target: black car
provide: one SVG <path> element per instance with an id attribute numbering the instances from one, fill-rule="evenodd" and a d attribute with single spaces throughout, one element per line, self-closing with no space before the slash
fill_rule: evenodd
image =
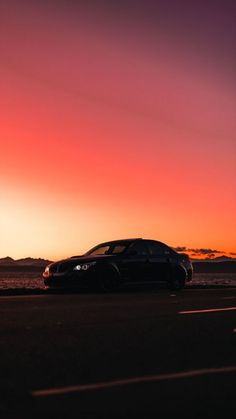
<path id="1" fill-rule="evenodd" d="M 164 282 L 172 289 L 182 289 L 187 281 L 191 281 L 193 272 L 193 268 L 188 255 L 178 253 L 164 243 L 154 240 L 137 238 L 112 241 L 99 244 L 81 256 L 74 256 L 68 259 L 52 263 L 46 267 L 43 273 L 44 282 L 47 287 L 80 288 L 99 288 L 103 290 L 114 290 L 129 285 L 133 285 Z"/>

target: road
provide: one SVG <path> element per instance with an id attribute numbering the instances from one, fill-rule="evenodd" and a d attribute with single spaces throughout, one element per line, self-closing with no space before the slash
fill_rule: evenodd
<path id="1" fill-rule="evenodd" d="M 133 291 L 116 294 L 71 294 L 0 296 L 0 327 L 1 333 L 0 356 L 0 415 L 2 419 L 34 417 L 67 418 L 144 418 L 148 417 L 171 418 L 178 415 L 182 418 L 234 418 L 236 413 L 236 289 L 187 289 L 175 294 L 166 290 Z"/>

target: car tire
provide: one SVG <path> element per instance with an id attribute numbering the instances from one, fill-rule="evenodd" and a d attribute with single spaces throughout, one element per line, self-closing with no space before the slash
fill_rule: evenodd
<path id="1" fill-rule="evenodd" d="M 105 269 L 100 272 L 99 289 L 103 292 L 109 292 L 116 291 L 119 287 L 120 282 L 119 280 L 119 276 L 118 272 L 116 272 L 114 268 L 107 268 L 109 269 Z"/>
<path id="2" fill-rule="evenodd" d="M 172 275 L 171 279 L 169 283 L 171 291 L 172 290 L 181 290 L 185 287 L 186 281 L 186 274 L 183 270 L 177 269 L 175 269 Z"/>

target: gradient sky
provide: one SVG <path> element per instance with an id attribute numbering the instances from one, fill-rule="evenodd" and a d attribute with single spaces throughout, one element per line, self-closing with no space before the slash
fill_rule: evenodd
<path id="1" fill-rule="evenodd" d="M 236 251 L 236 195 L 235 188 L 236 168 L 235 113 L 236 109 L 235 72 L 236 7 L 234 1 L 123 1 L 116 2 L 115 6 L 108 1 L 34 1 L 0 0 L 0 145 L 0 257 L 44 257 L 52 260 L 81 253 L 101 241 L 129 237 L 155 238 L 173 246 L 211 249 L 228 254 Z"/>

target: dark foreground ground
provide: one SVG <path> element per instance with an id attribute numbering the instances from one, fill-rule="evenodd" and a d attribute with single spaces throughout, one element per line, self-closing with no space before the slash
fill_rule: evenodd
<path id="1" fill-rule="evenodd" d="M 150 417 L 161 418 L 236 418 L 236 288 L 216 288 L 212 289 L 186 289 L 176 294 L 163 289 L 126 292 L 117 294 L 49 294 L 0 296 L 0 415 L 1 419 L 41 418 L 145 418 Z M 201 311 L 211 309 L 218 311 Z"/>

